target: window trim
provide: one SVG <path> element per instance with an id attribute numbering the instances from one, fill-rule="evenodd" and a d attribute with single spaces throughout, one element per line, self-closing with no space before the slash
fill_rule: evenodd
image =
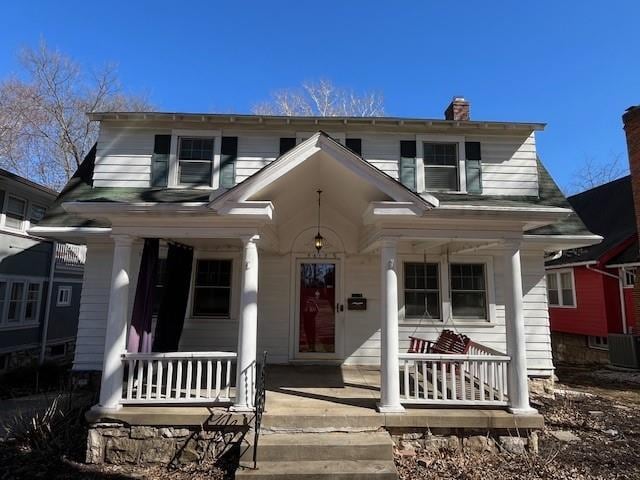
<path id="1" fill-rule="evenodd" d="M 168 188 L 181 189 L 192 189 L 215 190 L 219 188 L 219 172 L 221 161 L 221 154 L 222 130 L 201 130 L 179 129 L 173 129 L 171 132 L 171 138 L 169 160 Z M 178 150 L 180 137 L 199 138 L 214 139 L 214 147 L 212 163 L 212 175 L 210 186 L 200 185 L 198 186 L 181 184 L 179 181 L 179 169 Z"/>
<path id="2" fill-rule="evenodd" d="M 438 271 L 438 289 L 437 291 L 439 303 L 439 318 L 429 318 L 431 319 L 424 318 L 424 320 L 431 322 L 436 322 L 443 323 L 443 313 L 442 308 L 443 304 L 442 277 L 442 260 L 440 259 L 429 261 L 429 259 L 425 262 L 423 257 L 423 261 L 403 260 L 402 263 L 402 279 L 401 283 L 402 287 L 401 289 L 402 295 L 402 306 L 403 318 L 410 320 L 422 320 L 424 315 L 410 315 L 406 314 L 406 294 L 407 290 L 406 283 L 406 268 L 407 264 L 433 264 L 437 265 Z M 434 290 L 424 288 L 426 289 L 411 289 L 410 291 L 432 292 Z"/>
<path id="3" fill-rule="evenodd" d="M 438 191 L 441 193 L 456 193 L 463 194 L 467 193 L 466 176 L 466 157 L 465 136 L 455 135 L 426 134 L 416 135 L 416 189 L 419 193 L 435 191 L 426 189 L 424 154 L 424 143 L 458 143 L 457 151 L 458 157 L 457 168 L 458 166 L 458 190 L 448 190 Z"/>
<path id="4" fill-rule="evenodd" d="M 73 287 L 70 285 L 59 285 L 57 289 L 56 298 L 56 307 L 66 307 L 71 305 L 73 292 Z M 66 301 L 61 301 L 60 294 L 67 291 L 68 295 Z"/>
<path id="5" fill-rule="evenodd" d="M 8 230 L 14 232 L 20 232 L 24 233 L 29 228 L 30 224 L 28 216 L 29 211 L 31 202 L 28 199 L 28 198 L 5 191 L 4 203 L 2 207 L 2 226 Z M 10 197 L 24 202 L 25 206 L 23 212 L 23 217 L 19 228 L 14 227 L 7 224 L 7 210 Z"/>
<path id="6" fill-rule="evenodd" d="M 188 310 L 186 314 L 188 318 L 194 321 L 208 321 L 212 320 L 225 322 L 226 321 L 237 321 L 239 314 L 239 306 L 237 302 L 240 286 L 240 274 L 241 252 L 233 251 L 226 252 L 204 251 L 195 250 L 192 266 L 191 281 L 188 303 Z M 194 315 L 194 307 L 197 267 L 198 260 L 227 260 L 231 262 L 230 306 L 228 315 L 224 316 L 206 316 Z"/>
<path id="7" fill-rule="evenodd" d="M 607 336 L 595 336 L 589 335 L 587 338 L 587 344 L 589 348 L 599 350 L 608 351 L 608 340 Z M 597 339 L 607 339 L 607 343 L 601 342 Z"/>
<path id="8" fill-rule="evenodd" d="M 440 297 L 440 309 L 441 319 L 427 319 L 413 316 L 409 317 L 405 315 L 404 290 L 404 263 L 423 263 L 425 256 L 418 254 L 398 254 L 399 269 L 398 276 L 398 290 L 399 324 L 406 325 L 442 326 L 450 322 L 460 327 L 496 327 L 495 279 L 494 274 L 494 257 L 486 255 L 449 255 L 426 255 L 426 263 L 439 263 Z M 487 311 L 487 319 L 456 318 L 452 318 L 451 295 L 449 271 L 451 263 L 479 263 L 484 264 L 485 272 Z"/>
<path id="9" fill-rule="evenodd" d="M 638 273 L 637 267 L 632 266 L 630 267 L 620 267 L 620 274 L 622 281 L 623 288 L 629 289 L 634 287 L 634 283 L 628 283 L 628 275 L 632 275 L 635 278 Z"/>
<path id="10" fill-rule="evenodd" d="M 549 308 L 577 309 L 577 299 L 574 272 L 572 268 L 566 269 L 547 270 L 545 277 L 545 292 L 547 296 L 547 303 Z M 561 278 L 560 277 L 562 273 L 570 273 L 571 278 L 572 290 L 573 305 L 563 305 L 561 282 Z M 548 293 L 549 289 L 547 276 L 552 274 L 557 276 L 557 289 L 559 304 L 551 304 Z"/>
<path id="11" fill-rule="evenodd" d="M 456 256 L 454 255 L 449 258 L 448 267 L 448 296 L 451 318 L 456 325 L 466 324 L 470 325 L 491 324 L 495 323 L 495 287 L 494 280 L 493 257 L 487 256 Z M 453 317 L 452 294 L 450 268 L 452 264 L 480 264 L 484 265 L 485 286 L 486 318 L 457 317 Z"/>
<path id="12" fill-rule="evenodd" d="M 40 318 L 43 300 L 43 293 L 44 280 L 32 277 L 0 277 L 0 282 L 6 282 L 5 298 L 0 308 L 0 330 L 12 330 L 35 327 L 40 324 L 41 316 Z M 22 283 L 24 286 L 21 301 L 22 308 L 20 314 L 20 318 L 15 322 L 8 322 L 9 300 L 9 296 L 13 283 Z M 34 316 L 35 320 L 25 320 L 26 308 L 29 284 L 38 284 L 38 299 Z"/>

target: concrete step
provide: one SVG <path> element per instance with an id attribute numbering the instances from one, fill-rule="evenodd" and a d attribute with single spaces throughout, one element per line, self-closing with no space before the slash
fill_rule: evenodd
<path id="1" fill-rule="evenodd" d="M 398 475 L 393 461 L 360 460 L 358 461 L 327 461 L 259 462 L 257 470 L 242 468 L 236 471 L 236 479 L 253 478 L 264 480 L 328 480 L 398 480 Z"/>
<path id="2" fill-rule="evenodd" d="M 319 461 L 360 460 L 393 460 L 393 442 L 387 432 L 369 432 L 365 433 L 320 433 L 264 434 L 259 437 L 257 458 L 259 462 L 282 461 L 298 461 L 315 460 Z M 242 446 L 240 459 L 242 464 L 251 464 L 253 457 L 253 436 L 248 436 Z"/>

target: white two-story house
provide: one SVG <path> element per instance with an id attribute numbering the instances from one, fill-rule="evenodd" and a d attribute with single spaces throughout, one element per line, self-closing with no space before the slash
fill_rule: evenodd
<path id="1" fill-rule="evenodd" d="M 74 369 L 102 371 L 99 409 L 106 413 L 127 406 L 177 403 L 222 404 L 237 412 L 253 410 L 257 364 L 267 350 L 269 363 L 368 366 L 381 372 L 376 401 L 379 412 L 402 412 L 416 404 L 495 406 L 519 414 L 531 413 L 526 377 L 553 375 L 544 266 L 545 252 L 590 245 L 600 240 L 583 226 L 538 158 L 535 135 L 545 129 L 541 123 L 486 122 L 469 119 L 469 102 L 456 97 L 442 119 L 329 117 L 321 118 L 218 114 L 155 113 L 91 113 L 91 119 L 101 123 L 98 143 L 33 233 L 88 245 Z M 475 348 L 450 357 L 427 352 L 407 353 L 411 336 L 435 341 L 445 329 L 468 336 Z"/>

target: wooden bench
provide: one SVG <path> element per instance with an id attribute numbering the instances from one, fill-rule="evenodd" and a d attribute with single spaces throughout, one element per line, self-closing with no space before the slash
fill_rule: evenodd
<path id="1" fill-rule="evenodd" d="M 451 330 L 445 329 L 441 333 L 435 342 L 430 341 L 419 337 L 409 336 L 410 342 L 409 348 L 407 353 L 427 353 L 450 354 L 466 354 L 472 343 L 470 338 L 465 335 L 456 333 Z"/>

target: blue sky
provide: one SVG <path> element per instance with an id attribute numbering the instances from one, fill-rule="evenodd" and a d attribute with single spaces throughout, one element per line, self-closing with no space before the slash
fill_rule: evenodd
<path id="1" fill-rule="evenodd" d="M 640 36 L 636 35 L 640 4 L 637 0 L 615 1 L 470 1 L 277 1 L 115 1 L 101 2 L 77 1 L 41 2 L 25 0 L 3 5 L 3 26 L 0 30 L 0 78 L 17 71 L 16 51 L 23 45 L 36 45 L 41 38 L 83 63 L 97 66 L 109 61 L 118 63 L 121 80 L 129 91 L 146 93 L 160 111 L 227 111 L 248 112 L 254 103 L 266 99 L 271 91 L 321 77 L 358 90 L 382 90 L 388 115 L 439 118 L 453 95 L 465 95 L 472 103 L 472 118 L 479 120 L 536 121 L 548 123 L 547 130 L 538 135 L 539 153 L 560 185 L 566 185 L 587 156 L 604 163 L 619 155 L 626 166 L 626 149 L 621 121 L 624 108 L 640 102 Z"/>

